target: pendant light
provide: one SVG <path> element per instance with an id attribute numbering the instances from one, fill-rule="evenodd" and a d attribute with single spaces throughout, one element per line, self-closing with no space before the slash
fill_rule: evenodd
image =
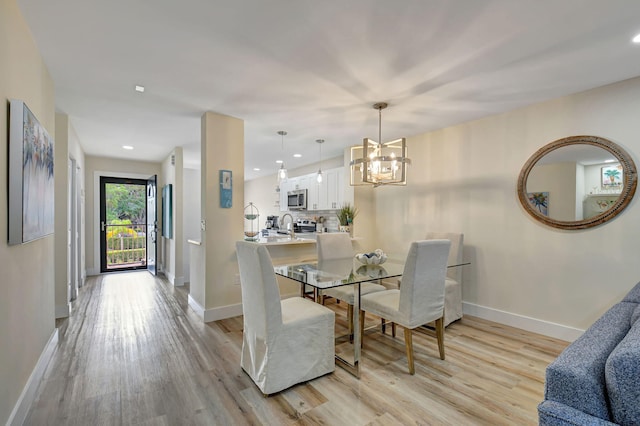
<path id="1" fill-rule="evenodd" d="M 379 111 L 379 127 L 378 142 L 365 138 L 362 145 L 351 147 L 350 176 L 350 182 L 351 186 L 364 185 L 371 185 L 375 187 L 383 185 L 406 185 L 406 166 L 412 162 L 407 156 L 406 139 L 403 138 L 383 143 L 381 135 L 381 113 L 389 104 L 380 101 L 372 106 Z"/>
<path id="2" fill-rule="evenodd" d="M 278 170 L 277 177 L 278 183 L 281 183 L 282 181 L 287 179 L 287 171 L 284 164 L 284 160 L 281 160 L 280 169 Z M 277 132 L 281 137 L 282 142 L 281 146 L 283 157 L 284 159 L 284 136 L 287 135 L 287 132 L 282 130 Z"/>
<path id="3" fill-rule="evenodd" d="M 322 168 L 322 148 L 321 150 L 322 145 L 325 141 L 322 139 L 317 139 L 315 142 L 319 144 L 319 150 L 320 154 L 319 158 L 320 158 L 319 162 L 320 164 L 316 179 L 318 184 L 321 184 L 323 180 L 323 176 L 321 166 Z"/>

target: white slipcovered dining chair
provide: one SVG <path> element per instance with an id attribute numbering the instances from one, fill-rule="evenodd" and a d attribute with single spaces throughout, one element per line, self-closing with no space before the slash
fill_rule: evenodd
<path id="1" fill-rule="evenodd" d="M 331 261 L 350 259 L 352 264 L 354 254 L 351 239 L 348 233 L 322 233 L 317 235 L 317 251 L 318 263 L 321 264 Z M 353 314 L 354 298 L 356 294 L 356 290 L 354 285 L 343 286 L 326 290 L 322 294 L 338 299 L 347 303 L 347 310 L 349 334 L 353 335 Z M 360 294 L 363 295 L 375 292 L 387 290 L 385 286 L 370 282 L 364 282 L 360 284 Z"/>
<path id="2" fill-rule="evenodd" d="M 279 290 L 271 259 L 266 247 L 255 243 L 238 241 L 236 245 L 240 276 L 244 320 L 241 365 L 261 391 L 266 395 L 281 391 L 298 383 L 304 382 L 334 371 L 335 365 L 335 348 L 334 335 L 335 315 L 333 311 L 321 305 L 299 297 L 293 297 L 281 301 Z"/>
<path id="3" fill-rule="evenodd" d="M 364 312 L 370 313 L 381 317 L 403 327 L 409 370 L 410 374 L 415 374 L 413 355 L 412 330 L 422 325 L 435 321 L 435 326 L 440 358 L 444 360 L 445 356 L 444 345 L 444 326 L 445 282 L 449 249 L 451 244 L 449 240 L 424 240 L 411 243 L 404 268 L 402 284 L 399 289 L 393 289 L 364 295 L 361 299 L 361 316 L 360 324 L 364 324 Z"/>
<path id="4" fill-rule="evenodd" d="M 456 320 L 461 319 L 463 315 L 462 300 L 462 266 L 452 267 L 447 269 L 447 276 L 445 282 L 445 316 L 444 325 L 445 327 Z M 446 239 L 451 242 L 451 246 L 448 257 L 447 265 L 458 265 L 462 263 L 464 234 L 460 233 L 444 232 L 427 232 L 425 240 L 438 239 Z M 402 280 L 398 280 L 399 286 Z"/>
<path id="5" fill-rule="evenodd" d="M 463 314 L 462 307 L 462 266 L 452 267 L 447 269 L 447 276 L 445 282 L 445 312 L 444 327 L 448 326 L 452 322 L 462 318 Z M 442 232 L 427 232 L 425 240 L 438 239 L 446 239 L 451 242 L 451 246 L 448 257 L 447 265 L 457 265 L 462 263 L 464 234 L 460 233 Z"/>

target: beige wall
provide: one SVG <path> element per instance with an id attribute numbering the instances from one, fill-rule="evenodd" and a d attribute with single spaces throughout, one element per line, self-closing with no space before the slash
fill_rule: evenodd
<path id="1" fill-rule="evenodd" d="M 464 269 L 463 298 L 469 308 L 496 315 L 512 314 L 521 319 L 533 319 L 584 330 L 607 309 L 621 298 L 640 278 L 640 267 L 637 261 L 637 242 L 640 238 L 639 209 L 637 197 L 622 214 L 611 222 L 594 229 L 568 232 L 548 228 L 536 222 L 522 210 L 516 198 L 516 184 L 521 167 L 537 149 L 554 140 L 571 135 L 595 135 L 607 138 L 621 145 L 638 161 L 640 142 L 638 135 L 637 113 L 640 109 L 640 79 L 634 79 L 438 131 L 408 138 L 410 156 L 413 161 L 409 174 L 409 185 L 404 188 L 392 187 L 375 189 L 378 238 L 388 251 L 404 255 L 410 241 L 424 236 L 428 230 L 464 232 L 465 236 L 465 259 L 473 263 Z"/>
<path id="2" fill-rule="evenodd" d="M 206 310 L 241 303 L 240 287 L 234 284 L 238 268 L 235 253 L 235 241 L 241 239 L 243 234 L 244 164 L 244 122 L 240 119 L 210 112 L 206 112 L 202 118 L 202 163 L 201 188 L 202 194 L 201 217 L 206 221 L 206 230 L 203 234 L 203 243 L 206 254 L 204 288 L 192 282 L 191 295 Z M 231 170 L 233 183 L 232 208 L 220 208 L 219 170 Z"/>
<path id="3" fill-rule="evenodd" d="M 157 175 L 160 182 L 161 164 L 157 163 L 87 156 L 85 158 L 85 206 L 86 210 L 85 219 L 86 251 L 85 249 L 87 275 L 95 275 L 100 273 L 99 250 L 99 176 L 131 177 L 145 179 L 153 175 Z M 158 222 L 161 220 L 160 205 L 158 205 Z M 157 193 L 161 194 L 159 185 Z"/>
<path id="4" fill-rule="evenodd" d="M 54 332 L 54 235 L 21 245 L 8 247 L 7 222 L 7 115 L 8 100 L 12 98 L 23 100 L 51 136 L 55 133 L 54 85 L 15 1 L 11 0 L 0 0 L 0 134 L 0 263 L 2 269 L 0 281 L 0 341 L 2 345 L 0 352 L 0 424 L 6 423 L 41 354 Z"/>

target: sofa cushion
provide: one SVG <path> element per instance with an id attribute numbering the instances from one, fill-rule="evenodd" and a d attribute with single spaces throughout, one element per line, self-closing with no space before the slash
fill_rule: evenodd
<path id="1" fill-rule="evenodd" d="M 640 304 L 638 304 L 638 305 L 634 311 L 630 320 L 630 325 L 633 326 L 640 318 Z"/>
<path id="2" fill-rule="evenodd" d="M 625 302 L 640 303 L 640 283 L 638 283 L 629 291 L 622 301 Z"/>
<path id="3" fill-rule="evenodd" d="M 618 303 L 612 307 L 601 317 L 581 336 L 577 340 L 567 347 L 555 361 L 549 365 L 546 371 L 545 392 L 545 399 L 559 402 L 604 420 L 611 420 L 606 394 L 605 373 L 605 364 L 608 356 L 629 331 L 630 325 L 630 319 L 637 305 L 630 303 Z"/>
<path id="4" fill-rule="evenodd" d="M 605 371 L 606 383 L 610 402 L 612 418 L 615 422 L 621 425 L 640 425 L 640 322 L 636 321 L 622 341 L 616 347 L 607 359 Z"/>

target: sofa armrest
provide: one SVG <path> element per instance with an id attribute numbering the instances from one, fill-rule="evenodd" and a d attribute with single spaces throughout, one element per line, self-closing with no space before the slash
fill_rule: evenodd
<path id="1" fill-rule="evenodd" d="M 538 405 L 539 426 L 582 426 L 586 425 L 595 426 L 616 426 L 616 424 L 585 413 L 567 405 L 555 401 L 547 400 Z"/>

